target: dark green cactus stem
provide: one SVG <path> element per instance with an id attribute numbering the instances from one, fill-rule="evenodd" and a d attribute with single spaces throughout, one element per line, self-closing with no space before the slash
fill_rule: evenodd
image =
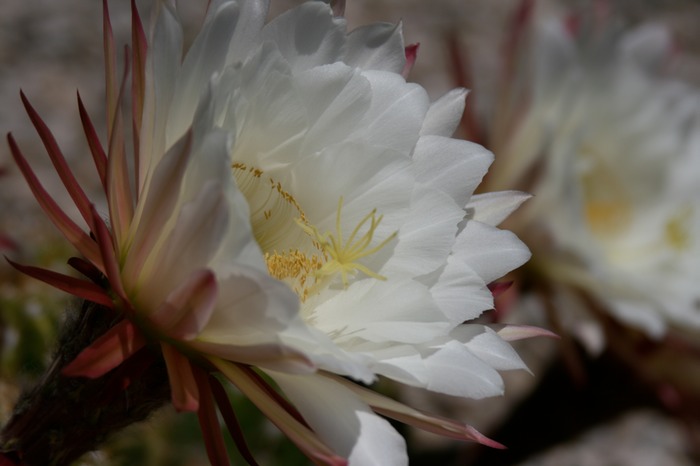
<path id="1" fill-rule="evenodd" d="M 37 466 L 57 466 L 68 465 L 84 454 L 98 448 L 110 435 L 131 424 L 143 420 L 169 400 L 170 392 L 165 364 L 159 352 L 151 347 L 144 348 L 119 367 L 97 379 L 71 378 L 62 375 L 60 370 L 92 342 L 121 319 L 114 311 L 90 302 L 84 302 L 79 311 L 70 313 L 63 327 L 52 363 L 37 385 L 21 393 L 11 418 L 0 432 L 0 465 L 13 461 L 16 465 Z"/>

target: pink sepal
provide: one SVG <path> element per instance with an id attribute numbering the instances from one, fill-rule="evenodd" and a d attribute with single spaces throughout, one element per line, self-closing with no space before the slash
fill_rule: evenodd
<path id="1" fill-rule="evenodd" d="M 199 408 L 197 413 L 205 444 L 209 461 L 212 466 L 229 466 L 230 464 L 217 414 L 213 396 L 212 395 L 212 388 L 214 381 L 210 379 L 209 375 L 199 368 L 193 367 L 194 375 L 198 388 L 200 396 Z"/>
<path id="2" fill-rule="evenodd" d="M 197 384 L 190 361 L 175 348 L 167 343 L 161 343 L 162 352 L 166 363 L 171 390 L 172 402 L 176 410 L 183 412 L 193 412 L 198 410 L 199 406 L 199 392 Z"/>
<path id="3" fill-rule="evenodd" d="M 63 368 L 62 374 L 71 377 L 79 377 L 98 378 L 115 368 L 145 345 L 146 339 L 130 320 L 124 319 L 110 329 L 85 349 L 71 362 Z"/>
<path id="4" fill-rule="evenodd" d="M 414 43 L 416 44 L 411 44 L 405 47 L 405 54 L 406 60 L 402 74 L 403 78 L 407 78 L 414 66 L 417 59 L 417 56 L 420 45 L 420 43 Z"/>
<path id="5" fill-rule="evenodd" d="M 7 138 L 10 149 L 16 164 L 22 173 L 37 201 L 49 218 L 69 242 L 101 271 L 104 272 L 104 268 L 97 244 L 76 224 L 70 218 L 57 204 L 44 188 L 27 162 L 16 143 L 12 135 L 8 134 Z"/>
<path id="6" fill-rule="evenodd" d="M 215 275 L 209 270 L 201 270 L 192 274 L 185 283 L 169 294 L 165 301 L 149 318 L 158 328 L 172 338 L 179 340 L 190 340 L 197 336 L 201 330 L 208 322 L 216 304 L 217 292 L 217 283 Z"/>
<path id="7" fill-rule="evenodd" d="M 5 257 L 12 267 L 23 273 L 70 294 L 107 307 L 113 309 L 114 303 L 108 294 L 101 288 L 97 285 L 93 283 L 38 267 L 28 266 L 19 264 Z"/>
<path id="8" fill-rule="evenodd" d="M 87 222 L 89 217 L 90 201 L 80 185 L 75 178 L 68 165 L 53 135 L 47 126 L 29 102 L 24 93 L 20 90 L 20 96 L 28 115 L 41 139 L 52 162 L 62 182 L 85 221 Z"/>
<path id="9" fill-rule="evenodd" d="M 492 294 L 494 298 L 499 296 L 509 289 L 513 285 L 513 281 L 507 281 L 503 282 L 495 282 L 488 285 L 488 287 Z"/>
<path id="10" fill-rule="evenodd" d="M 80 96 L 78 92 L 77 98 L 78 102 L 79 114 L 86 137 L 98 174 L 100 178 L 103 189 L 106 194 L 106 188 L 107 156 L 99 140 L 99 138 Z"/>
<path id="11" fill-rule="evenodd" d="M 560 338 L 560 336 L 549 330 L 533 326 L 517 325 L 505 325 L 496 332 L 504 341 L 515 341 L 524 339 L 537 337 Z"/>
<path id="12" fill-rule="evenodd" d="M 116 256 L 114 248 L 114 241 L 108 230 L 106 225 L 93 206 L 92 209 L 91 228 L 97 239 L 98 245 L 104 266 L 104 272 L 109 282 L 112 289 L 127 307 L 127 310 L 131 310 L 128 298 L 122 284 L 119 265 Z"/>
<path id="13" fill-rule="evenodd" d="M 474 441 L 489 447 L 499 449 L 505 449 L 505 446 L 483 435 L 473 427 L 450 419 L 437 416 L 412 408 L 392 399 L 342 378 L 331 375 L 327 376 L 353 391 L 377 413 L 432 433 L 462 441 Z"/>

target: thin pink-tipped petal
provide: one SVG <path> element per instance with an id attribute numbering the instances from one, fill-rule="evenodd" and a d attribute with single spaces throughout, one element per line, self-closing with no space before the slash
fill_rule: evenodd
<path id="1" fill-rule="evenodd" d="M 93 283 L 48 270 L 36 267 L 22 265 L 14 262 L 6 257 L 5 259 L 16 269 L 23 273 L 73 295 L 96 303 L 110 308 L 114 308 L 114 303 L 107 293 L 101 288 Z"/>
<path id="2" fill-rule="evenodd" d="M 353 391 L 379 414 L 439 435 L 463 441 L 474 441 L 486 446 L 499 449 L 505 449 L 503 445 L 483 435 L 471 426 L 448 419 L 422 412 L 389 398 L 340 377 L 329 375 L 327 376 Z"/>
<path id="3" fill-rule="evenodd" d="M 495 282 L 488 285 L 488 287 L 494 297 L 498 297 L 506 291 L 513 285 L 513 281 L 506 281 L 504 282 Z"/>
<path id="4" fill-rule="evenodd" d="M 75 359 L 63 368 L 62 374 L 71 377 L 79 377 L 98 378 L 118 366 L 124 361 L 145 345 L 145 339 L 139 330 L 129 320 L 124 319 L 110 329 L 79 354 Z"/>
<path id="5" fill-rule="evenodd" d="M 37 201 L 49 218 L 71 244 L 82 254 L 97 267 L 104 272 L 104 268 L 97 244 L 76 224 L 64 213 L 43 187 L 36 176 L 19 149 L 12 135 L 8 134 L 8 142 L 11 152 L 16 163 L 26 180 Z"/>
<path id="6" fill-rule="evenodd" d="M 414 43 L 416 44 L 411 44 L 405 47 L 405 53 L 406 61 L 403 69 L 401 74 L 405 78 L 407 78 L 414 66 L 417 59 L 418 51 L 421 43 Z"/>
<path id="7" fill-rule="evenodd" d="M 152 173 L 148 191 L 136 212 L 133 221 L 138 227 L 133 236 L 130 256 L 125 266 L 125 273 L 139 273 L 163 233 L 164 227 L 171 217 L 180 195 L 180 189 L 192 150 L 192 133 L 190 129 L 175 145 L 171 147 Z"/>
<path id="8" fill-rule="evenodd" d="M 344 17 L 346 8 L 346 0 L 332 0 L 331 3 L 332 10 L 333 14 L 333 16 L 338 17 Z"/>
<path id="9" fill-rule="evenodd" d="M 104 277 L 100 271 L 89 262 L 77 257 L 72 257 L 67 260 L 68 265 L 83 275 L 88 278 L 94 283 L 100 285 L 104 281 Z"/>
<path id="10" fill-rule="evenodd" d="M 230 464 L 216 410 L 212 393 L 212 389 L 216 383 L 213 378 L 211 378 L 199 368 L 194 368 L 194 374 L 197 384 L 200 396 L 199 408 L 197 412 L 199 422 L 205 442 L 208 458 L 212 466 L 227 466 Z"/>
<path id="11" fill-rule="evenodd" d="M 13 239 L 6 235 L 0 233 L 0 250 L 9 250 L 13 251 L 18 249 L 18 245 Z"/>
<path id="12" fill-rule="evenodd" d="M 171 390 L 172 402 L 176 410 L 183 412 L 195 412 L 199 407 L 199 392 L 193 371 L 193 367 L 188 359 L 180 353 L 177 349 L 166 343 L 161 343 L 162 352 L 166 363 Z"/>
<path id="13" fill-rule="evenodd" d="M 139 173 L 139 145 L 145 90 L 145 75 L 147 48 L 147 42 L 146 37 L 140 17 L 137 9 L 135 0 L 131 0 L 132 22 L 132 47 L 133 51 L 132 64 L 132 117 L 134 145 L 134 166 L 136 171 L 135 176 L 136 184 L 138 187 Z"/>
<path id="14" fill-rule="evenodd" d="M 129 300 L 123 287 L 119 266 L 114 249 L 113 240 L 104 222 L 93 206 L 92 209 L 91 228 L 97 238 L 97 242 L 100 252 L 105 273 L 112 289 L 123 302 L 124 304 L 128 304 Z"/>
<path id="15" fill-rule="evenodd" d="M 301 374 L 308 374 L 316 371 L 316 366 L 304 353 L 279 343 L 264 343 L 252 345 L 238 345 L 194 340 L 189 343 L 194 348 L 205 353 L 215 355 L 224 359 L 238 362 L 268 369 Z"/>
<path id="16" fill-rule="evenodd" d="M 217 292 L 217 282 L 214 273 L 209 270 L 201 270 L 192 274 L 185 283 L 169 294 L 165 301 L 149 318 L 158 328 L 172 338 L 180 340 L 189 340 L 197 336 L 203 327 L 207 324 L 216 304 Z"/>
<path id="17" fill-rule="evenodd" d="M 20 96 L 24 106 L 45 147 L 48 154 L 61 180 L 82 216 L 87 223 L 89 216 L 90 202 L 87 196 L 75 178 L 68 165 L 52 133 L 33 107 L 31 105 L 22 91 L 20 91 Z"/>
<path id="18" fill-rule="evenodd" d="M 515 325 L 506 325 L 497 331 L 497 333 L 504 341 L 515 341 L 524 339 L 537 337 L 560 338 L 560 336 L 549 330 L 533 326 Z"/>
<path id="19" fill-rule="evenodd" d="M 114 41 L 107 0 L 103 0 L 103 42 L 105 62 L 106 96 L 106 108 L 107 118 L 108 140 L 112 140 L 112 129 L 118 103 L 117 75 L 116 50 Z"/>
<path id="20" fill-rule="evenodd" d="M 121 244 L 128 231 L 133 215 L 134 204 L 132 195 L 125 147 L 123 113 L 120 105 L 116 106 L 108 151 L 107 182 L 107 197 L 110 215 L 111 226 L 118 244 Z M 128 66 L 125 65 L 125 70 L 118 96 L 118 101 L 121 102 L 123 96 L 128 75 Z M 129 62 L 128 55 L 128 49 L 125 49 L 125 64 Z"/>
<path id="21" fill-rule="evenodd" d="M 348 465 L 347 460 L 338 456 L 318 438 L 316 434 L 297 420 L 278 403 L 264 390 L 258 385 L 258 381 L 252 378 L 249 373 L 250 369 L 215 358 L 210 358 L 211 362 L 254 404 L 283 432 L 316 464 L 320 465 L 343 466 Z"/>
<path id="22" fill-rule="evenodd" d="M 213 395 L 220 412 L 225 422 L 229 432 L 240 454 L 249 466 L 259 466 L 248 446 L 242 429 L 235 413 L 231 405 L 231 402 L 220 381 L 215 377 L 209 377 L 209 386 Z"/>
<path id="23" fill-rule="evenodd" d="M 503 89 L 508 89 L 512 87 L 511 83 L 517 80 L 516 71 L 518 52 L 519 48 L 522 47 L 523 42 L 535 11 L 535 0 L 521 0 L 519 5 L 516 8 L 509 27 L 506 29 L 509 33 L 505 45 L 505 49 L 503 53 L 505 57 L 506 69 L 502 77 L 504 80 Z"/>
<path id="24" fill-rule="evenodd" d="M 104 190 L 106 194 L 106 191 L 107 156 L 100 142 L 93 124 L 85 108 L 79 93 L 77 95 L 80 118 L 94 162 Z"/>

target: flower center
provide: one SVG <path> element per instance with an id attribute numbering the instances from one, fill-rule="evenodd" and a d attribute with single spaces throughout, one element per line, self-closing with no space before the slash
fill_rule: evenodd
<path id="1" fill-rule="evenodd" d="M 682 251 L 688 248 L 690 244 L 690 235 L 688 229 L 688 220 L 691 215 L 691 210 L 689 206 L 685 206 L 680 212 L 670 219 L 666 225 L 665 232 L 665 240 L 671 247 L 678 251 Z"/>
<path id="2" fill-rule="evenodd" d="M 625 189 L 623 181 L 612 167 L 607 166 L 607 160 L 603 154 L 599 154 L 587 145 L 584 149 L 584 154 L 592 165 L 582 177 L 584 200 L 584 213 L 591 232 L 599 236 L 603 237 L 622 233 L 629 225 L 633 218 L 633 206 Z"/>
<path id="3" fill-rule="evenodd" d="M 352 231 L 348 239 L 344 243 L 341 226 L 341 217 L 343 200 L 342 196 L 339 200 L 336 218 L 336 230 L 335 235 L 329 232 L 321 234 L 315 226 L 306 224 L 300 220 L 297 221 L 298 225 L 321 246 L 329 258 L 316 273 L 317 277 L 331 277 L 337 273 L 341 274 L 343 285 L 348 287 L 348 277 L 359 271 L 370 277 L 380 280 L 386 280 L 386 277 L 379 275 L 357 261 L 376 253 L 397 236 L 396 231 L 375 246 L 370 247 L 375 232 L 384 217 L 381 215 L 377 217 L 375 208 L 365 216 Z M 369 226 L 363 235 L 357 239 L 358 234 L 369 221 Z"/>
<path id="4" fill-rule="evenodd" d="M 271 251 L 277 249 L 285 249 L 299 247 L 305 235 L 293 235 L 292 230 L 297 230 L 295 222 L 297 217 L 306 222 L 306 216 L 294 197 L 283 189 L 281 183 L 268 176 L 261 170 L 255 167 L 248 167 L 245 163 L 235 162 L 232 166 L 237 185 L 248 201 L 252 229 L 256 240 L 263 251 Z"/>
<path id="5" fill-rule="evenodd" d="M 282 184 L 265 175 L 263 170 L 236 161 L 232 166 L 237 184 L 249 204 L 253 233 L 264 254 L 269 274 L 273 277 L 287 283 L 297 294 L 302 302 L 328 285 L 336 275 L 340 274 L 343 286 L 347 287 L 350 278 L 359 272 L 379 280 L 387 280 L 358 261 L 378 252 L 397 236 L 396 231 L 378 244 L 373 245 L 374 235 L 383 218 L 374 209 L 361 220 L 345 240 L 342 233 L 342 217 L 343 197 L 339 199 L 334 233 L 329 232 L 321 233 L 316 226 L 310 224 L 304 212 L 293 196 L 282 188 Z"/>

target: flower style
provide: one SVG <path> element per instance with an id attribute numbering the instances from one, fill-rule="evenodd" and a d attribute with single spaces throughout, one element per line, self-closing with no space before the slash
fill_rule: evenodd
<path id="1" fill-rule="evenodd" d="M 525 108 L 504 105 L 496 116 L 489 139 L 508 142 L 494 149 L 498 157 L 487 186 L 492 190 L 504 185 L 515 186 L 534 192 L 536 199 L 521 212 L 519 231 L 545 231 L 556 251 L 527 242 L 538 254 L 537 265 L 551 280 L 585 290 L 600 299 L 617 319 L 640 329 L 655 339 L 663 336 L 669 325 L 696 328 L 700 325 L 700 294 L 696 285 L 700 274 L 698 262 L 700 221 L 698 182 L 700 119 L 700 93 L 688 85 L 664 76 L 672 50 L 669 32 L 659 24 L 646 24 L 625 32 L 615 28 L 602 10 L 594 26 L 584 18 L 541 18 L 533 22 L 530 57 L 535 66 L 531 82 L 518 83 L 527 90 L 529 101 Z M 538 178 L 531 175 L 537 166 L 543 168 Z M 504 139 L 504 128 L 512 137 Z"/>
<path id="2" fill-rule="evenodd" d="M 109 134 L 106 155 L 81 104 L 81 115 L 109 207 L 109 226 L 102 220 L 68 169 L 50 133 L 24 97 L 25 105 L 65 184 L 90 229 L 91 237 L 62 213 L 35 177 L 10 135 L 12 153 L 47 214 L 88 261 L 73 261 L 87 276 L 108 278 L 109 290 L 92 283 L 25 266 L 19 268 L 83 298 L 123 312 L 125 318 L 63 369 L 66 375 L 99 377 L 155 341 L 166 360 L 175 408 L 198 411 L 212 462 L 225 462 L 213 401 L 217 402 L 231 430 L 237 429 L 217 382 L 206 373 L 219 370 L 317 464 L 406 464 L 404 440 L 378 413 L 446 436 L 500 446 L 468 426 L 419 412 L 352 382 L 372 383 L 379 376 L 450 395 L 478 398 L 503 393 L 499 371 L 525 367 L 507 341 L 545 333 L 531 328 L 502 327 L 498 332 L 482 325 L 464 324 L 494 306 L 488 285 L 529 259 L 529 251 L 513 234 L 495 227 L 528 197 L 512 191 L 472 196 L 493 158 L 481 146 L 451 138 L 463 111 L 466 91 L 457 89 L 431 104 L 423 87 L 404 81 L 416 48 L 405 54 L 400 25 L 374 24 L 346 33 L 344 21 L 322 2 L 308 2 L 266 23 L 267 1 L 211 1 L 201 30 L 182 60 L 182 31 L 171 3 L 156 2 L 148 42 L 134 7 L 133 79 L 134 179 L 130 179 L 120 104 L 124 93 L 114 76 L 115 56 L 107 14 L 105 20 Z M 287 398 L 275 391 L 269 376 Z"/>

